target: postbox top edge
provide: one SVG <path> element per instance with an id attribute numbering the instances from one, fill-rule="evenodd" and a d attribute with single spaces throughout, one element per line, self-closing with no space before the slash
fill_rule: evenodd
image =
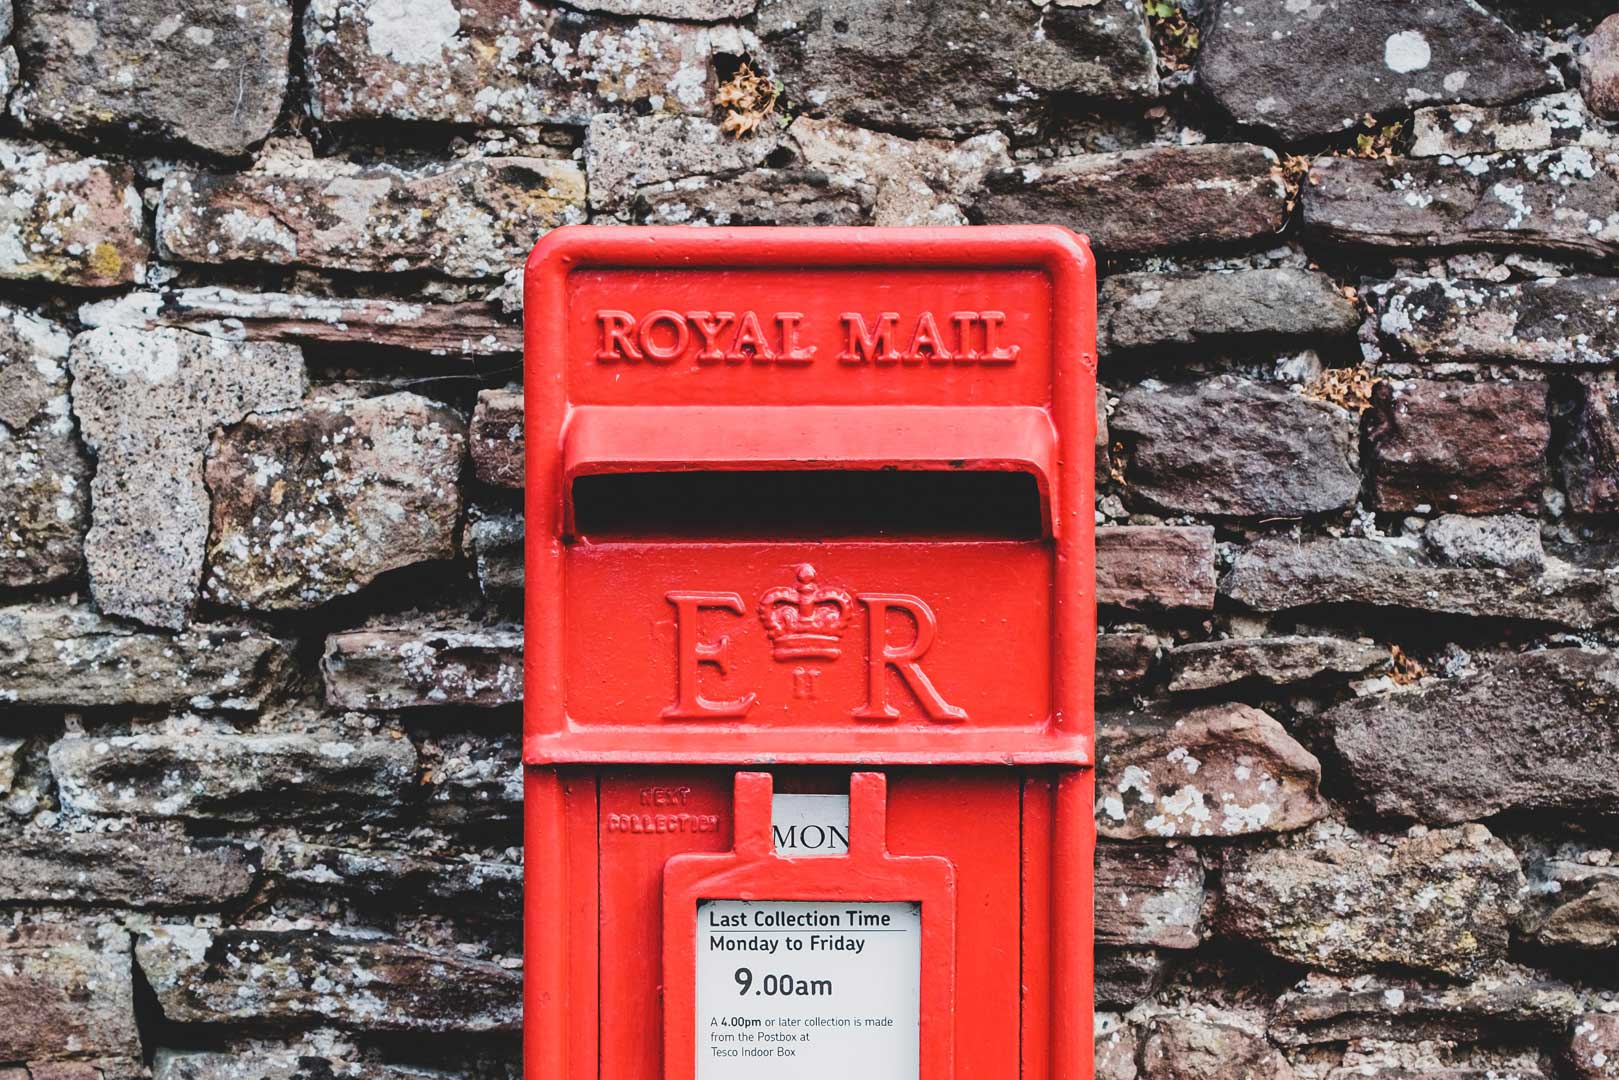
<path id="1" fill-rule="evenodd" d="M 1094 276 L 1095 264 L 1088 237 L 1057 225 L 1020 225 L 916 227 L 857 226 L 742 226 L 720 227 L 672 226 L 603 226 L 584 224 L 558 227 L 545 234 L 532 249 L 525 268 L 527 282 L 584 268 L 669 269 L 804 267 L 878 267 L 896 264 L 942 268 L 1039 267 L 1059 278 Z"/>

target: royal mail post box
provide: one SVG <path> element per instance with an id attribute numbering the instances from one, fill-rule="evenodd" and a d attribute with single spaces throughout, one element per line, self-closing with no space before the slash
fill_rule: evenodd
<path id="1" fill-rule="evenodd" d="M 1084 240 L 1058 228 L 715 229 L 572 227 L 548 234 L 526 270 L 526 1070 L 529 1080 L 1072 1080 L 1090 1076 L 1093 657 L 1094 267 Z"/>

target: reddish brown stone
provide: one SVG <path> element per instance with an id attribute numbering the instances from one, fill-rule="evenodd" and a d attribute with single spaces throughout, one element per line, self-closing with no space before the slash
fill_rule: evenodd
<path id="1" fill-rule="evenodd" d="M 1200 927 L 1204 895 L 1204 870 L 1196 851 L 1190 847 L 1141 847 L 1103 843 L 1097 849 L 1095 887 L 1096 940 L 1099 944 L 1193 950 L 1201 943 Z"/>
<path id="2" fill-rule="evenodd" d="M 522 390 L 502 390 L 480 391 L 469 431 L 469 436 L 475 474 L 481 482 L 501 487 L 522 488 L 524 480 L 524 415 Z"/>
<path id="3" fill-rule="evenodd" d="M 114 922 L 97 927 L 69 925 L 25 925 L 0 928 L 0 1031 L 0 1061 L 52 1061 L 139 1057 L 142 1050 L 133 1012 L 133 984 L 129 935 Z"/>
<path id="4" fill-rule="evenodd" d="M 84 287 L 111 287 L 140 280 L 150 255 L 140 198 L 130 166 L 65 153 L 34 143 L 0 139 L 0 279 L 33 280 Z"/>
<path id="5" fill-rule="evenodd" d="M 1134 610 L 1153 611 L 1185 609 L 1204 610 L 1212 609 L 1215 592 L 1214 529 L 1204 526 L 1107 526 L 1096 529 L 1097 603 Z"/>
<path id="6" fill-rule="evenodd" d="M 1585 40 L 1579 54 L 1580 88 L 1586 102 L 1593 112 L 1608 119 L 1619 119 L 1619 14 L 1609 15 Z"/>

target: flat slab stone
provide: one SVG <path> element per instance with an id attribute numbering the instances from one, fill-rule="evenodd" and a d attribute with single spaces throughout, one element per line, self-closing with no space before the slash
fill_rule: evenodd
<path id="1" fill-rule="evenodd" d="M 1017 224 L 1036 221 L 1062 225 L 1089 236 L 1098 253 L 1112 255 L 1263 240 L 1281 231 L 1286 213 L 1286 193 L 1275 153 L 1265 147 L 1240 143 L 1212 143 L 1071 156 L 991 172 L 973 208 L 986 224 Z"/>
<path id="2" fill-rule="evenodd" d="M 425 857 L 411 852 L 388 849 L 359 849 L 320 844 L 295 842 L 272 845 L 265 854 L 265 873 L 285 885 L 329 895 L 336 895 L 390 909 L 461 911 L 473 904 L 481 918 L 519 922 L 522 916 L 523 870 L 521 864 L 474 860 Z"/>
<path id="3" fill-rule="evenodd" d="M 493 707 L 521 702 L 523 637 L 521 629 L 509 627 L 407 626 L 351 630 L 329 636 L 321 663 L 328 705 L 361 709 L 393 709 L 454 706 Z"/>
<path id="4" fill-rule="evenodd" d="M 1347 245 L 1403 249 L 1507 248 L 1608 260 L 1619 254 L 1619 167 L 1583 146 L 1567 146 L 1531 152 L 1474 156 L 1454 161 L 1409 158 L 1386 161 L 1330 156 L 1315 158 L 1301 190 L 1305 232 L 1318 239 Z"/>
<path id="5" fill-rule="evenodd" d="M 133 707 L 187 707 L 227 711 L 256 711 L 281 684 L 293 662 L 288 643 L 255 629 L 224 624 L 197 624 L 180 633 L 151 632 L 100 615 L 87 607 L 56 603 L 33 603 L 0 607 L 0 703 L 69 708 L 128 706 Z"/>
<path id="6" fill-rule="evenodd" d="M 1378 813 L 1440 825 L 1475 820 L 1509 810 L 1576 816 L 1619 813 L 1619 791 L 1611 781 L 1619 767 L 1619 710 L 1605 688 L 1619 676 L 1619 660 L 1606 651 L 1564 647 L 1475 661 L 1478 670 L 1469 676 L 1435 681 L 1413 690 L 1350 699 L 1325 712 L 1322 724 L 1354 791 Z"/>
<path id="7" fill-rule="evenodd" d="M 1358 307 L 1322 272 L 1295 268 L 1276 268 L 1214 273 L 1128 273 L 1109 276 L 1102 282 L 1098 319 L 1107 347 L 1116 350 L 1204 344 L 1226 345 L 1353 337 L 1361 321 Z"/>
<path id="8" fill-rule="evenodd" d="M 268 136 L 280 112 L 287 87 L 293 11 L 289 0 L 176 0 L 122 0 L 117 4 L 86 0 L 30 0 L 22 8 L 14 41 L 27 76 L 13 98 L 12 111 L 26 126 L 52 128 L 82 137 L 131 132 L 170 140 L 222 155 L 240 155 Z"/>
<path id="9" fill-rule="evenodd" d="M 148 909 L 178 909 L 225 905 L 246 897 L 256 881 L 256 862 L 245 847 L 236 843 L 196 840 L 175 833 L 139 828 L 108 832 L 81 832 L 35 829 L 0 833 L 0 856 L 9 870 L 0 883 L 0 903 L 34 905 L 91 904 Z"/>
<path id="10" fill-rule="evenodd" d="M 1168 652 L 1171 692 L 1199 691 L 1251 681 L 1282 687 L 1327 676 L 1362 676 L 1388 668 L 1391 658 L 1387 647 L 1333 637 L 1290 635 L 1264 638 L 1237 638 L 1181 644 Z"/>
<path id="11" fill-rule="evenodd" d="M 77 573 L 83 564 L 83 542 L 88 523 L 91 464 L 77 436 L 70 409 L 67 359 L 71 338 L 65 327 L 22 309 L 0 304 L 0 586 L 15 588 L 43 585 Z"/>
<path id="12" fill-rule="evenodd" d="M 436 1033 L 518 1032 L 521 1026 L 522 971 L 447 949 L 425 947 L 393 940 L 299 931 L 208 930 L 184 925 L 166 925 L 142 931 L 135 945 L 135 957 L 166 1019 L 177 1023 L 317 1023 L 361 1030 Z"/>
<path id="13" fill-rule="evenodd" d="M 326 123 L 400 120 L 490 126 L 561 124 L 584 126 L 599 112 L 636 112 L 706 115 L 714 108 L 714 55 L 747 56 L 757 51 L 751 35 L 734 26 L 695 26 L 655 19 L 630 21 L 555 4 L 516 0 L 364 0 L 312 0 L 304 16 L 311 115 Z"/>
<path id="14" fill-rule="evenodd" d="M 690 177 L 638 189 L 628 214 L 632 223 L 649 225 L 786 226 L 847 226 L 872 224 L 876 197 L 875 186 L 855 182 L 817 170 L 796 168 L 764 168 L 724 178 Z"/>
<path id="15" fill-rule="evenodd" d="M 26 280 L 85 287 L 113 287 L 141 280 L 150 256 L 140 195 L 135 187 L 133 168 L 92 157 L 81 157 L 34 143 L 0 138 L 0 279 Z"/>
<path id="16" fill-rule="evenodd" d="M 1619 278 L 1579 276 L 1502 283 L 1412 276 L 1401 276 L 1361 291 L 1374 305 L 1380 339 L 1396 354 L 1427 361 L 1475 363 L 1512 362 L 1562 367 L 1612 364 L 1619 361 Z"/>
<path id="17" fill-rule="evenodd" d="M 425 561 L 453 559 L 462 503 L 459 481 L 466 454 L 465 423 L 459 414 L 418 394 L 399 393 L 370 398 L 304 403 L 300 408 L 250 416 L 213 436 L 204 471 L 213 509 L 203 595 L 218 603 L 250 609 L 305 610 L 358 590 L 386 572 Z"/>
<path id="18" fill-rule="evenodd" d="M 1506 24 L 1465 0 L 1439 0 L 1414 6 L 1405 0 L 1329 0 L 1304 4 L 1289 0 L 1220 0 L 1207 21 L 1196 61 L 1197 81 L 1237 123 L 1270 129 L 1286 142 L 1338 134 L 1355 126 L 1364 114 L 1383 115 L 1431 102 L 1501 103 L 1559 87 L 1562 81 Z"/>
<path id="19" fill-rule="evenodd" d="M 1215 595 L 1215 550 L 1214 529 L 1206 526 L 1101 526 L 1096 529 L 1096 575 L 1097 603 L 1137 611 L 1211 610 Z"/>
<path id="20" fill-rule="evenodd" d="M 92 522 L 85 548 L 92 592 L 102 612 L 134 618 L 154 626 L 180 628 L 189 618 L 200 587 L 209 524 L 210 503 L 203 477 L 203 456 L 214 428 L 241 421 L 248 413 L 289 407 L 300 401 L 306 385 L 302 354 L 296 346 L 266 343 L 234 343 L 181 331 L 102 328 L 75 337 L 71 357 L 73 411 L 98 464 L 92 484 Z"/>
<path id="21" fill-rule="evenodd" d="M 461 279 L 495 279 L 522 262 L 538 237 L 550 228 L 585 221 L 585 178 L 577 162 L 514 156 L 469 159 L 405 169 L 387 165 L 361 166 L 333 159 L 267 159 L 253 171 L 225 175 L 180 168 L 166 177 L 157 216 L 157 238 L 162 255 L 177 261 L 202 264 L 257 263 L 376 273 L 426 270 Z"/>
<path id="22" fill-rule="evenodd" d="M 417 754 L 410 741 L 401 737 L 322 731 L 305 733 L 246 734 L 213 732 L 92 737 L 68 736 L 50 746 L 50 762 L 64 806 L 78 813 L 246 822 L 316 819 L 366 820 L 393 814 L 416 781 Z"/>
<path id="23" fill-rule="evenodd" d="M 990 0 L 975 6 L 940 0 L 760 0 L 757 27 L 771 72 L 785 84 L 792 101 L 806 103 L 810 111 L 868 127 L 954 137 L 1006 126 L 1032 130 L 1049 95 L 1062 94 L 1097 101 L 1134 101 L 1157 96 L 1156 62 L 1141 5 L 1113 0 L 1084 5 L 1041 6 L 1024 0 Z"/>
<path id="24" fill-rule="evenodd" d="M 1196 948 L 1202 941 L 1200 932 L 1204 894 L 1204 870 L 1197 852 L 1189 846 L 1169 847 L 1142 847 L 1105 843 L 1097 847 L 1095 876 L 1096 910 L 1095 936 L 1098 944 L 1153 947 L 1182 950 Z"/>
<path id="25" fill-rule="evenodd" d="M 1562 145 L 1584 145 L 1595 151 L 1606 151 L 1619 145 L 1619 138 L 1591 116 L 1578 93 L 1570 91 L 1493 107 L 1454 104 L 1417 109 L 1413 115 L 1411 157 L 1457 157 L 1505 152 L 1539 150 Z"/>

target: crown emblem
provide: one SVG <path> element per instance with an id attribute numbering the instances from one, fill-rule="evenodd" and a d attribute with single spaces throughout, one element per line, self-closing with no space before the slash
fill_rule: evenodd
<path id="1" fill-rule="evenodd" d="M 815 567 L 802 563 L 796 568 L 799 585 L 773 588 L 765 592 L 759 601 L 758 616 L 772 641 L 774 659 L 781 660 L 808 658 L 837 659 L 841 654 L 839 641 L 853 604 L 852 597 L 843 589 L 817 584 Z"/>

